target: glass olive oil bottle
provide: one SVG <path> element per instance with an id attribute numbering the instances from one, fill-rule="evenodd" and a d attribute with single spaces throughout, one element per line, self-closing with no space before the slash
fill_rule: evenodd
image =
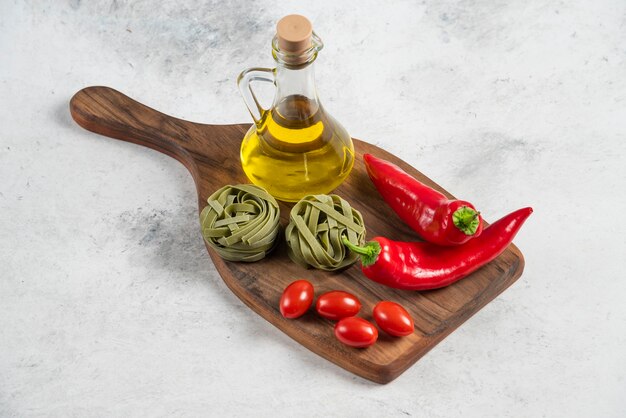
<path id="1" fill-rule="evenodd" d="M 296 201 L 308 194 L 327 194 L 341 184 L 351 171 L 354 161 L 354 149 L 350 135 L 321 105 L 315 86 L 313 62 L 324 45 L 312 30 L 311 23 L 304 16 L 288 15 L 277 23 L 277 33 L 272 42 L 272 52 L 277 65 L 275 69 L 252 68 L 241 73 L 238 79 L 239 88 L 255 122 L 245 136 L 241 148 L 241 160 L 243 169 L 251 182 L 264 188 L 276 198 L 285 201 Z M 274 83 L 277 88 L 271 109 L 262 109 L 250 87 L 252 81 L 264 81 Z"/>

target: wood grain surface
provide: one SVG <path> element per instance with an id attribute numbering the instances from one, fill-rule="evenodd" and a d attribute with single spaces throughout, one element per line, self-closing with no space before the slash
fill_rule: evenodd
<path id="1" fill-rule="evenodd" d="M 284 239 L 271 256 L 257 263 L 236 263 L 224 261 L 211 249 L 207 248 L 216 268 L 227 285 L 244 303 L 282 331 L 309 349 L 343 368 L 367 379 L 380 383 L 392 381 L 450 333 L 514 282 L 522 274 L 524 262 L 521 252 L 513 245 L 496 259 L 466 278 L 446 288 L 421 292 L 403 291 L 385 287 L 365 278 L 357 265 L 335 273 L 304 269 L 289 260 Z M 200 210 L 205 206 L 207 197 L 224 184 L 249 183 L 241 168 L 239 156 L 240 143 L 250 124 L 222 125 L 198 124 L 171 117 L 145 106 L 110 88 L 104 87 L 88 87 L 76 93 L 70 102 L 70 110 L 75 122 L 89 131 L 145 146 L 174 157 L 188 168 L 196 184 Z M 345 290 L 357 296 L 363 304 L 360 316 L 372 321 L 372 308 L 380 300 L 390 300 L 400 303 L 411 313 L 415 322 L 415 332 L 408 337 L 394 338 L 381 332 L 377 344 L 365 349 L 356 349 L 344 345 L 335 338 L 333 332 L 334 322 L 323 319 L 311 311 L 297 320 L 283 319 L 277 307 L 283 289 L 292 281 L 303 277 L 314 284 L 316 296 L 331 290 Z M 379 235 L 398 240 L 416 240 L 416 235 L 388 207 L 380 197 L 367 176 L 362 159 L 363 153 L 369 153 L 393 162 L 421 181 L 451 197 L 446 191 L 412 167 L 384 150 L 362 141 L 354 140 L 356 159 L 353 171 L 345 182 L 334 192 L 349 201 L 364 216 L 368 239 Z M 282 228 L 287 225 L 291 204 L 280 203 Z"/>

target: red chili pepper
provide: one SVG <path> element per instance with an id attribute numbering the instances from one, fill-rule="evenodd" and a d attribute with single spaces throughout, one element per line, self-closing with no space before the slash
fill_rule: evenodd
<path id="1" fill-rule="evenodd" d="M 480 236 L 461 246 L 451 247 L 444 247 L 424 242 L 398 242 L 377 236 L 363 247 L 356 246 L 344 237 L 342 242 L 351 250 L 361 255 L 363 273 L 369 278 L 384 285 L 395 288 L 409 290 L 424 290 L 445 287 L 468 275 L 494 259 L 506 249 L 533 210 L 529 207 L 510 213 L 486 228 Z"/>
<path id="2" fill-rule="evenodd" d="M 375 157 L 370 154 L 365 154 L 363 158 L 370 178 L 380 194 L 387 203 L 399 216 L 406 223 L 426 241 L 441 245 L 457 245 L 462 244 L 480 235 L 483 229 L 482 220 L 479 213 L 472 204 L 466 201 L 449 199 L 441 193 L 423 184 L 395 165 L 387 161 Z"/>

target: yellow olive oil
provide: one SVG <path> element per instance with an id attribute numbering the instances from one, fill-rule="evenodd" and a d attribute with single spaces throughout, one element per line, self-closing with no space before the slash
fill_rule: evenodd
<path id="1" fill-rule="evenodd" d="M 259 123 L 250 128 L 243 140 L 241 148 L 241 159 L 243 170 L 252 183 L 264 188 L 277 199 L 285 201 L 297 201 L 308 194 L 327 194 L 341 184 L 354 166 L 354 148 L 350 137 L 345 129 L 323 110 L 319 102 L 302 95 L 291 95 L 282 99 L 278 104 L 263 112 Z"/>

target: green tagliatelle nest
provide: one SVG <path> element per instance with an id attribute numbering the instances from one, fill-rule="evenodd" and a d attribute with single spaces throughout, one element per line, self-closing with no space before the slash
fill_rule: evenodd
<path id="1" fill-rule="evenodd" d="M 349 251 L 342 242 L 342 236 L 346 236 L 351 243 L 361 246 L 364 242 L 365 232 L 362 215 L 346 201 L 337 195 L 311 195 L 303 198 L 292 209 L 290 215 L 290 222 L 285 232 L 288 248 L 289 257 L 295 262 L 305 267 L 311 267 L 331 271 L 337 270 L 353 264 L 358 258 L 358 254 Z"/>
<path id="2" fill-rule="evenodd" d="M 203 236 L 207 242 L 222 258 L 232 261 L 244 261 L 248 262 L 257 261 L 263 258 L 274 248 L 279 230 L 280 213 L 278 204 L 272 196 L 262 188 L 254 185 L 243 184 L 235 186 L 227 185 L 218 190 L 207 199 L 208 204 L 200 214 L 200 218 Z"/>

